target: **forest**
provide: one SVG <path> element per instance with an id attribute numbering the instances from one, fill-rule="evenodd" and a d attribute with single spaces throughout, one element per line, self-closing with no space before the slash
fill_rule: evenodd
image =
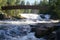
<path id="1" fill-rule="evenodd" d="M 2 7 L 3 6 L 9 6 L 13 5 L 11 6 L 16 5 L 16 6 L 19 5 L 30 5 L 30 2 L 28 1 L 27 0 L 26 4 L 24 0 L 0 0 L 0 14 L 2 13 L 9 16 L 13 16 L 20 17 L 20 15 L 18 14 L 23 13 L 34 13 L 32 11 L 34 10 L 30 9 L 19 9 L 7 10 L 2 10 L 1 6 Z M 36 0 L 32 5 L 38 5 L 44 7 L 42 6 L 47 6 L 50 7 L 46 9 L 48 10 L 40 9 L 39 9 L 37 14 L 48 14 L 52 15 L 52 18 L 55 19 L 60 19 L 60 0 L 52 0 L 46 1 L 48 0 L 43 0 L 42 2 L 41 0 L 39 4 Z"/>

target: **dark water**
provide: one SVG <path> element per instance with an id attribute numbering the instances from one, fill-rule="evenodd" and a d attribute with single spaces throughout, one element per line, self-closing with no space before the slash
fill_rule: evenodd
<path id="1" fill-rule="evenodd" d="M 27 24 L 19 24 L 19 22 L 15 21 L 18 23 L 16 24 L 12 21 L 4 21 L 6 22 L 1 24 L 0 22 L 0 40 L 47 40 L 43 38 L 37 38 L 33 35 L 36 33 L 32 32 L 31 31 L 31 26 Z M 46 14 L 45 19 L 42 18 L 38 16 L 38 19 L 37 17 L 35 18 L 39 21 L 40 20 L 49 20 L 49 15 L 48 18 Z M 33 21 L 31 20 L 29 19 L 27 20 L 28 22 Z M 12 22 L 8 24 L 5 24 L 9 22 Z M 23 21 L 27 21 L 25 20 L 23 20 Z M 37 20 L 33 20 L 34 21 L 35 21 Z M 29 16 L 29 18 L 30 18 L 30 17 Z M 32 17 L 32 19 L 33 19 L 33 18 Z M 22 21 L 22 20 L 21 20 L 21 21 Z"/>
<path id="2" fill-rule="evenodd" d="M 0 40 L 46 40 L 42 38 L 39 38 L 39 39 L 34 36 L 34 32 L 30 32 L 31 30 L 31 29 L 30 25 L 26 24 L 18 24 L 20 25 L 14 24 L 0 24 Z"/>

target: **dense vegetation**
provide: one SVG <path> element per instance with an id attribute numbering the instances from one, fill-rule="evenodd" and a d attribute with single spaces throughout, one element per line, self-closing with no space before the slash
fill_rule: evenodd
<path id="1" fill-rule="evenodd" d="M 26 4 L 24 0 L 20 1 L 22 0 L 0 0 L 0 12 L 2 12 L 6 15 L 14 16 L 18 16 L 19 18 L 19 14 L 22 13 L 31 13 L 32 11 L 32 9 L 20 9 L 8 10 L 1 10 L 1 6 L 5 6 L 14 5 L 30 5 L 29 1 L 28 3 L 28 0 Z M 42 2 L 41 0 L 39 4 L 38 5 L 36 0 L 33 5 L 48 6 L 49 8 L 47 10 L 41 9 L 40 8 L 39 13 L 48 14 L 46 13 L 53 15 L 51 16 L 55 16 L 52 18 L 59 18 L 60 20 L 60 0 L 49 0 L 49 3 L 47 0 L 43 0 Z"/>

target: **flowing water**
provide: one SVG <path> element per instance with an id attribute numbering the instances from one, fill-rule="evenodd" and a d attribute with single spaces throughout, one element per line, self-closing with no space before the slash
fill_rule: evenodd
<path id="1" fill-rule="evenodd" d="M 6 23 L 8 24 L 4 23 L 0 24 L 0 40 L 47 40 L 43 38 L 37 38 L 33 35 L 36 34 L 34 32 L 30 32 L 31 30 L 31 28 L 29 24 L 19 24 L 19 21 L 18 24 L 12 24 Z M 29 21 L 31 19 L 26 20 Z M 13 20 L 12 23 L 14 23 Z M 16 20 L 15 22 L 17 22 Z M 39 18 L 38 17 L 38 19 L 39 19 Z M 7 21 L 6 20 L 6 22 L 7 22 Z"/>
<path id="2" fill-rule="evenodd" d="M 29 25 L 25 24 L 18 25 L 14 24 L 16 25 L 10 24 L 0 24 L 0 40 L 45 40 L 42 38 L 39 39 L 34 36 L 34 32 L 29 32 L 31 31 L 31 27 Z"/>

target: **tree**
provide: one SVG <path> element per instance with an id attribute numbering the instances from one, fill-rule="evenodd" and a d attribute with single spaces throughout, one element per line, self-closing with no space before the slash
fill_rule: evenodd
<path id="1" fill-rule="evenodd" d="M 22 0 L 20 5 L 25 5 L 25 2 L 23 1 Z"/>
<path id="2" fill-rule="evenodd" d="M 20 5 L 20 0 L 16 0 L 16 5 Z"/>
<path id="3" fill-rule="evenodd" d="M 16 8 L 14 13 L 17 17 L 19 15 L 22 10 L 18 9 L 17 10 Z M 16 0 L 16 4 L 15 2 L 16 5 L 20 5 L 21 0 Z"/>
<path id="4" fill-rule="evenodd" d="M 21 5 L 25 5 L 25 1 L 23 0 L 22 0 L 20 4 Z M 24 13 L 25 10 L 23 9 L 21 9 L 21 13 Z"/>
<path id="5" fill-rule="evenodd" d="M 1 10 L 1 6 L 6 6 L 15 5 L 19 5 L 20 1 L 21 0 L 1 0 L 0 3 L 0 11 L 4 12 L 4 15 L 6 13 L 8 15 L 13 16 L 17 16 L 20 12 L 20 10 L 19 9 L 15 10 Z"/>
<path id="6" fill-rule="evenodd" d="M 39 5 L 37 3 L 39 2 L 35 1 L 34 4 L 35 5 Z"/>
<path id="7" fill-rule="evenodd" d="M 15 5 L 15 4 L 17 0 L 7 0 L 7 4 L 10 5 Z"/>
<path id="8" fill-rule="evenodd" d="M 43 14 L 47 14 L 49 10 L 49 8 L 45 9 L 45 7 L 47 7 L 49 3 L 48 2 L 47 0 L 42 0 L 44 1 L 40 1 L 39 6 L 44 7 L 43 9 L 39 9 L 39 13 Z"/>
<path id="9" fill-rule="evenodd" d="M 16 2 L 16 0 L 7 0 L 7 4 L 6 2 L 7 6 L 13 5 L 17 5 L 15 4 Z M 14 10 L 5 10 L 5 11 L 8 15 L 13 16 L 14 14 Z"/>
<path id="10" fill-rule="evenodd" d="M 0 8 L 1 10 L 1 6 L 6 6 L 7 0 L 0 0 Z"/>
<path id="11" fill-rule="evenodd" d="M 2 11 L 1 9 L 2 6 L 6 6 L 7 0 L 0 0 L 0 12 L 3 13 L 3 9 Z"/>
<path id="12" fill-rule="evenodd" d="M 0 0 L 0 6 L 5 6 L 7 2 L 7 0 Z"/>
<path id="13" fill-rule="evenodd" d="M 28 2 L 27 0 L 26 5 L 30 5 L 29 0 Z"/>
<path id="14" fill-rule="evenodd" d="M 43 6 L 44 5 L 48 5 L 48 1 L 47 0 L 43 0 L 42 2 L 41 0 L 39 5 Z"/>
<path id="15" fill-rule="evenodd" d="M 25 13 L 31 13 L 31 9 L 25 9 Z M 28 1 L 27 0 L 26 5 L 30 5 L 30 2 Z"/>
<path id="16" fill-rule="evenodd" d="M 50 14 L 52 15 L 53 19 L 60 19 L 60 8 L 59 10 L 60 6 L 59 8 L 60 4 L 60 0 L 50 0 L 49 4 L 50 3 L 49 7 L 50 5 Z"/>
<path id="17" fill-rule="evenodd" d="M 57 3 L 56 1 L 54 7 L 55 5 L 54 13 L 55 11 L 57 15 L 60 20 L 60 0 L 57 0 Z"/>
<path id="18" fill-rule="evenodd" d="M 6 13 L 11 16 L 18 16 L 21 10 L 17 9 L 12 9 L 14 10 L 5 10 Z M 8 6 L 13 5 L 20 5 L 20 0 L 8 0 L 7 2 L 7 6 L 10 5 Z"/>

